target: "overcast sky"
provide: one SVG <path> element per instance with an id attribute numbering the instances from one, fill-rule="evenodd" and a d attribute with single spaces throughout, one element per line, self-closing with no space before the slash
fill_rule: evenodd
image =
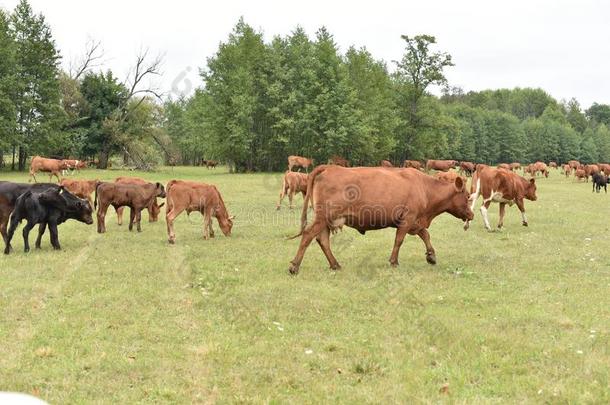
<path id="1" fill-rule="evenodd" d="M 610 104 L 610 2 L 599 0 L 565 1 L 561 0 L 461 1 L 349 1 L 313 0 L 293 2 L 288 0 L 266 1 L 162 1 L 98 0 L 94 1 L 29 0 L 35 11 L 44 13 L 64 58 L 64 64 L 82 52 L 89 37 L 101 41 L 106 55 L 106 65 L 120 77 L 124 77 L 138 50 L 148 46 L 152 53 L 164 53 L 164 75 L 160 83 L 166 93 L 187 91 L 200 84 L 198 68 L 204 66 L 206 58 L 214 54 L 220 42 L 225 40 L 241 15 L 247 23 L 264 32 L 266 39 L 288 34 L 299 24 L 312 36 L 320 26 L 327 26 L 343 53 L 350 45 L 365 46 L 377 58 L 385 60 L 392 69 L 394 60 L 399 60 L 404 50 L 401 34 L 414 35 L 424 33 L 436 36 L 439 49 L 451 53 L 456 66 L 447 70 L 447 78 L 452 86 L 461 86 L 465 91 L 509 87 L 541 87 L 558 99 L 576 97 L 585 109 L 594 102 Z M 0 0 L 1 7 L 12 10 L 18 0 Z"/>

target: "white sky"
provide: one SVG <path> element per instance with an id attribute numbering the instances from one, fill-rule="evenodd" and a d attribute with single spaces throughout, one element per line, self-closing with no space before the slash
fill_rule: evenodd
<path id="1" fill-rule="evenodd" d="M 162 1 L 98 0 L 94 1 L 29 0 L 35 11 L 44 13 L 67 65 L 68 61 L 81 53 L 88 38 L 100 40 L 104 48 L 107 64 L 120 78 L 124 77 L 141 47 L 149 47 L 152 54 L 165 53 L 164 74 L 160 84 L 166 94 L 187 91 L 200 84 L 198 70 L 217 49 L 219 42 L 225 41 L 240 16 L 249 24 L 264 31 L 266 39 L 289 33 L 299 24 L 312 36 L 320 26 L 327 26 L 343 53 L 350 45 L 365 46 L 377 58 L 384 59 L 392 69 L 392 60 L 400 60 L 404 49 L 400 34 L 414 35 L 423 33 L 435 35 L 440 49 L 451 54 L 456 66 L 446 70 L 450 85 L 463 87 L 465 91 L 509 87 L 541 87 L 558 99 L 576 97 L 585 109 L 594 102 L 610 104 L 610 2 L 591 0 L 572 1 L 558 0 L 464 1 L 452 0 L 386 1 L 293 1 L 287 0 L 253 1 Z M 12 10 L 18 0 L 0 0 L 1 8 Z"/>

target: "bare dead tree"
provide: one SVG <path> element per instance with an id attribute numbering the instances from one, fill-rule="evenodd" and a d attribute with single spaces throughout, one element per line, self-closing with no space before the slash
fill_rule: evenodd
<path id="1" fill-rule="evenodd" d="M 80 78 L 84 74 L 94 68 L 101 66 L 104 53 L 100 41 L 89 39 L 86 44 L 84 55 L 77 61 L 70 61 L 69 72 L 68 72 L 71 79 L 76 80 Z"/>

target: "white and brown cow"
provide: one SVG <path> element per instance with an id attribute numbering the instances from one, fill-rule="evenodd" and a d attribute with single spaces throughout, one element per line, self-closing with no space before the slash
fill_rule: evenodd
<path id="1" fill-rule="evenodd" d="M 489 167 L 484 167 L 477 171 L 473 178 L 473 186 L 475 189 L 471 197 L 472 204 L 471 208 L 473 210 L 479 195 L 483 195 L 483 203 L 480 209 L 484 222 L 485 227 L 491 231 L 488 215 L 488 210 L 491 203 L 495 202 L 500 204 L 498 228 L 502 228 L 505 212 L 506 203 L 510 206 L 516 204 L 522 215 L 522 224 L 528 227 L 528 223 L 524 205 L 524 198 L 533 201 L 537 200 L 535 179 L 528 180 L 512 172 L 500 169 Z"/>

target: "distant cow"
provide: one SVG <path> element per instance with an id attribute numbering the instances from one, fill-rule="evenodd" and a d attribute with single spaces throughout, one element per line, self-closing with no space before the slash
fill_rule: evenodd
<path id="1" fill-rule="evenodd" d="M 599 166 L 598 166 L 594 164 L 589 164 L 584 166 L 585 174 L 586 172 L 587 176 L 591 176 L 594 174 L 599 172 L 600 170 Z"/>
<path id="2" fill-rule="evenodd" d="M 60 185 L 73 194 L 80 198 L 87 199 L 93 207 L 93 200 L 91 196 L 100 180 L 83 180 L 61 179 Z"/>
<path id="3" fill-rule="evenodd" d="M 557 162 L 553 161 L 550 161 L 548 165 L 551 169 L 552 168 L 558 169 L 558 165 Z"/>
<path id="4" fill-rule="evenodd" d="M 598 166 L 601 172 L 602 170 L 606 176 L 610 176 L 610 164 L 599 163 Z"/>
<path id="5" fill-rule="evenodd" d="M 504 170 L 488 167 L 476 172 L 473 178 L 473 183 L 476 188 L 474 193 L 471 197 L 472 204 L 471 208 L 473 210 L 479 195 L 483 195 L 483 203 L 480 210 L 484 220 L 484 224 L 487 229 L 491 231 L 487 212 L 492 201 L 500 204 L 500 216 L 498 224 L 498 228 L 502 228 L 505 212 L 506 203 L 511 206 L 516 203 L 522 215 L 522 225 L 528 226 L 524 203 L 524 198 L 533 201 L 537 200 L 536 191 L 535 179 L 528 180 L 512 172 Z"/>
<path id="6" fill-rule="evenodd" d="M 600 192 L 602 187 L 604 188 L 606 194 L 607 190 L 608 176 L 607 176 L 601 172 L 597 172 L 592 175 L 592 179 L 593 187 L 592 193 L 596 191 L 598 193 Z"/>
<path id="7" fill-rule="evenodd" d="M 337 155 L 332 155 L 327 164 L 334 165 L 345 167 L 349 167 L 349 161 L 344 158 Z"/>
<path id="8" fill-rule="evenodd" d="M 37 181 L 35 176 L 38 171 L 49 173 L 49 182 L 51 180 L 54 175 L 59 183 L 60 179 L 59 175 L 63 170 L 68 169 L 68 165 L 65 161 L 61 160 L 44 158 L 39 156 L 34 156 L 32 159 L 29 173 L 31 178 L 29 180 L 30 182 L 32 178 L 36 183 Z"/>
<path id="9" fill-rule="evenodd" d="M 295 237 L 302 236 L 297 253 L 291 262 L 289 269 L 290 274 L 298 274 L 305 251 L 315 237 L 329 263 L 332 270 L 340 267 L 330 248 L 330 234 L 346 225 L 355 229 L 363 235 L 368 231 L 390 227 L 397 228 L 394 245 L 389 262 L 394 266 L 398 265 L 399 250 L 406 234 L 417 235 L 423 240 L 426 247 L 426 259 L 431 265 L 436 263 L 435 251 L 431 244 L 428 228 L 435 217 L 446 212 L 466 222 L 465 228 L 474 215 L 469 207 L 469 195 L 461 178 L 457 178 L 454 183 L 446 183 L 411 168 L 391 170 L 377 167 L 346 168 L 329 165 L 323 165 L 313 170 L 308 179 L 308 190 L 302 211 L 301 230 Z M 314 209 L 314 222 L 307 226 L 307 213 L 310 202 Z"/>
<path id="10" fill-rule="evenodd" d="M 66 169 L 62 170 L 62 175 L 65 175 L 65 171 L 68 170 L 78 171 L 87 167 L 87 163 L 86 161 L 71 159 L 63 159 L 62 161 L 66 167 Z"/>
<path id="11" fill-rule="evenodd" d="M 414 160 L 405 160 L 403 163 L 403 167 L 406 168 L 413 168 L 418 170 L 422 169 L 422 164 L 420 161 Z"/>
<path id="12" fill-rule="evenodd" d="M 205 165 L 207 169 L 213 168 L 215 169 L 218 164 L 218 161 L 212 160 L 208 160 L 202 159 L 202 165 Z"/>
<path id="13" fill-rule="evenodd" d="M 459 171 L 469 177 L 472 176 L 476 166 L 473 162 L 462 161 L 459 165 Z"/>
<path id="14" fill-rule="evenodd" d="M 105 216 L 108 208 L 111 204 L 115 209 L 126 206 L 130 208 L 130 215 L 129 230 L 132 231 L 134 220 L 136 223 L 138 232 L 141 232 L 141 211 L 151 205 L 152 201 L 158 197 L 165 198 L 165 187 L 160 183 L 149 183 L 142 185 L 118 183 L 100 183 L 96 189 L 94 206 L 98 207 L 97 214 L 97 229 L 98 233 L 102 233 L 106 232 L 105 221 Z"/>
<path id="15" fill-rule="evenodd" d="M 510 165 L 506 163 L 501 163 L 497 165 L 497 168 L 507 170 L 512 170 Z"/>
<path id="16" fill-rule="evenodd" d="M 566 177 L 566 178 L 570 176 L 572 172 L 572 169 L 570 165 L 568 164 L 564 164 L 562 167 L 564 173 Z"/>
<path id="17" fill-rule="evenodd" d="M 576 169 L 574 173 L 575 178 L 579 181 L 584 178 L 587 183 L 588 181 L 588 177 L 584 169 Z"/>
<path id="18" fill-rule="evenodd" d="M 293 167 L 302 168 L 307 172 L 308 168 L 313 165 L 313 159 L 311 159 L 295 155 L 292 155 L 288 157 L 288 171 L 292 171 Z"/>
<path id="19" fill-rule="evenodd" d="M 540 173 L 546 177 L 547 179 L 549 175 L 549 172 L 547 166 L 544 162 L 538 161 L 531 165 L 531 169 L 530 171 L 532 176 L 537 176 L 538 173 Z"/>
<path id="20" fill-rule="evenodd" d="M 158 204 L 157 197 L 151 201 L 149 206 L 146 207 L 148 212 L 149 218 L 149 222 L 157 222 L 161 209 L 165 203 Z M 122 176 L 115 179 L 115 183 L 140 185 L 153 184 L 141 178 L 137 177 L 132 177 Z M 116 209 L 117 217 L 117 221 L 118 225 L 122 225 L 122 218 L 124 207 L 120 207 Z"/>
<path id="21" fill-rule="evenodd" d="M 176 237 L 174 230 L 174 221 L 181 212 L 186 211 L 187 215 L 193 212 L 199 212 L 204 216 L 203 237 L 206 240 L 214 236 L 212 225 L 212 217 L 216 217 L 220 227 L 225 236 L 230 236 L 233 224 L 234 217 L 229 215 L 221 195 L 217 188 L 213 185 L 197 182 L 177 180 L 170 180 L 167 185 L 167 197 L 166 218 L 168 237 L 168 242 L 174 245 Z"/>
<path id="22" fill-rule="evenodd" d="M 276 209 L 279 210 L 281 206 L 282 201 L 286 194 L 288 194 L 289 202 L 289 207 L 290 209 L 294 208 L 293 201 L 294 195 L 300 192 L 305 197 L 307 190 L 307 181 L 308 175 L 303 173 L 287 171 L 283 177 L 282 186 L 278 203 Z"/>
<path id="23" fill-rule="evenodd" d="M 381 160 L 380 162 L 380 166 L 383 167 L 394 167 L 392 163 L 388 160 Z"/>
<path id="24" fill-rule="evenodd" d="M 521 164 L 518 162 L 514 162 L 510 164 L 510 169 L 511 171 L 515 171 L 521 168 Z"/>
<path id="25" fill-rule="evenodd" d="M 426 171 L 434 170 L 441 171 L 447 171 L 452 168 L 455 168 L 458 164 L 458 162 L 454 160 L 433 160 L 431 159 L 426 161 Z"/>
<path id="26" fill-rule="evenodd" d="M 569 162 L 568 160 L 568 165 L 574 170 L 579 169 L 581 165 L 581 163 L 577 160 L 570 160 Z"/>
<path id="27" fill-rule="evenodd" d="M 58 231 L 57 226 L 69 219 L 74 219 L 87 224 L 93 224 L 92 209 L 88 201 L 77 197 L 63 188 L 53 187 L 41 192 L 32 192 L 31 188 L 18 197 L 11 218 L 10 225 L 5 242 L 4 254 L 9 254 L 11 249 L 11 243 L 15 230 L 22 220 L 26 219 L 27 223 L 23 230 L 24 248 L 25 253 L 29 251 L 29 233 L 34 226 L 39 223 L 39 231 L 35 246 L 40 248 L 43 235 L 48 225 L 53 248 L 57 250 L 61 249 L 58 237 Z"/>

